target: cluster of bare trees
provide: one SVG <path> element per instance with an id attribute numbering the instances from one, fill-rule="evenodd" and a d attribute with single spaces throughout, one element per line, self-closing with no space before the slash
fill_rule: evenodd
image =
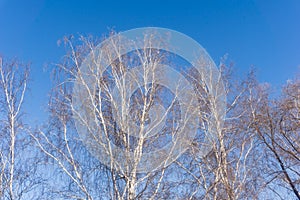
<path id="1" fill-rule="evenodd" d="M 55 84 L 50 96 L 49 105 L 49 122 L 33 131 L 22 122 L 22 106 L 26 98 L 29 71 L 27 66 L 16 62 L 5 62 L 0 58 L 1 87 L 0 101 L 1 105 L 0 180 L 0 199 L 26 199 L 34 197 L 40 199 L 213 199 L 300 199 L 300 84 L 299 77 L 287 82 L 277 97 L 269 93 L 268 85 L 258 83 L 253 72 L 239 80 L 232 69 L 222 61 L 219 66 L 221 76 L 215 81 L 225 88 L 227 100 L 225 120 L 217 115 L 219 111 L 215 109 L 218 96 L 211 95 L 203 74 L 191 66 L 168 53 L 157 48 L 165 49 L 164 42 L 152 35 L 145 35 L 143 43 L 146 47 L 123 54 L 124 44 L 114 40 L 102 47 L 103 54 L 96 48 L 97 42 L 90 37 L 82 37 L 77 41 L 70 37 L 63 39 L 67 52 L 62 62 L 54 67 L 53 75 Z M 171 91 L 164 80 L 166 65 L 174 65 L 174 69 L 182 73 L 184 78 L 177 82 L 180 87 L 169 80 L 175 88 Z M 188 116 L 183 114 L 182 107 L 191 116 L 198 116 L 196 125 Z M 193 86 L 182 91 L 182 85 L 186 85 L 185 79 Z M 191 130 L 197 130 L 192 139 L 187 133 Z M 214 136 L 209 139 L 209 144 L 205 139 L 213 130 Z M 191 101 L 181 100 L 181 95 L 187 95 Z M 188 94 L 195 91 L 196 97 Z M 102 67 L 105 63 L 109 63 L 107 68 Z M 204 155 L 203 149 L 210 149 Z M 210 122 L 215 124 L 212 131 Z M 176 156 L 179 150 L 183 153 Z M 81 68 L 84 63 L 87 67 Z M 89 60 L 84 59 L 89 55 Z"/>

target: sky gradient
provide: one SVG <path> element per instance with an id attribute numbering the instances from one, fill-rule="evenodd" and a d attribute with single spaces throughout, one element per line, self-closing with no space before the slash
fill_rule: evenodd
<path id="1" fill-rule="evenodd" d="M 66 35 L 91 34 L 95 36 L 101 36 L 108 33 L 111 28 L 117 31 L 123 31 L 134 28 L 152 26 L 168 28 L 181 32 L 193 38 L 203 46 L 218 65 L 222 55 L 229 54 L 229 60 L 235 63 L 235 69 L 244 74 L 252 65 L 257 69 L 259 81 L 268 82 L 277 87 L 285 83 L 287 79 L 292 78 L 300 71 L 300 0 L 281 1 L 277 0 L 252 1 L 248 0 L 208 1 L 179 1 L 169 0 L 161 1 L 157 0 L 145 1 L 88 1 L 66 0 L 55 1 L 45 0 L 29 0 L 25 1 L 7 0 L 0 0 L 0 55 L 10 58 L 17 58 L 22 61 L 32 63 L 31 85 L 27 104 L 35 105 L 30 107 L 32 113 L 39 113 L 46 109 L 48 95 L 51 85 L 49 70 L 45 69 L 45 64 L 58 63 L 64 54 L 64 49 L 57 46 L 57 41 Z M 33 120 L 37 120 L 39 114 L 33 114 Z"/>

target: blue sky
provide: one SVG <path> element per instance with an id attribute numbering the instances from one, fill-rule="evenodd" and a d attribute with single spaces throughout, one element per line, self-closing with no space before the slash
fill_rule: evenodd
<path id="1" fill-rule="evenodd" d="M 66 35 L 75 34 L 89 34 L 100 36 L 107 33 L 112 28 L 119 32 L 138 27 L 155 26 L 173 29 L 186 34 L 200 43 L 217 63 L 224 54 L 229 54 L 229 59 L 235 63 L 235 68 L 242 73 L 247 71 L 252 66 L 256 67 L 260 82 L 269 82 L 275 87 L 282 85 L 289 78 L 293 78 L 300 70 L 300 0 L 281 1 L 277 0 L 223 0 L 215 1 L 211 0 L 201 1 L 152 0 L 144 1 L 107 1 L 47 0 L 29 0 L 25 1 L 7 0 L 0 0 L 0 55 L 11 58 L 16 57 L 23 61 L 32 63 L 32 76 L 31 89 L 26 104 L 31 104 L 30 111 L 34 120 L 41 115 L 37 114 L 46 109 L 47 101 L 47 95 L 50 89 L 50 79 L 49 72 L 43 68 L 45 64 L 58 62 L 64 54 L 63 48 L 57 46 L 57 40 Z"/>

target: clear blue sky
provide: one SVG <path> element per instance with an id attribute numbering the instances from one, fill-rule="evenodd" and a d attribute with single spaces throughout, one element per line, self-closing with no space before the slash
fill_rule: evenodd
<path id="1" fill-rule="evenodd" d="M 7 57 L 15 57 L 32 63 L 32 76 L 31 89 L 27 103 L 31 104 L 30 108 L 34 119 L 46 107 L 48 94 L 50 87 L 49 71 L 43 71 L 44 64 L 52 62 L 58 62 L 63 55 L 63 48 L 57 46 L 57 40 L 68 34 L 91 34 L 99 36 L 107 33 L 110 28 L 121 31 L 139 27 L 156 26 L 173 29 L 186 34 L 198 41 L 208 52 L 217 63 L 224 54 L 229 53 L 229 59 L 234 61 L 236 69 L 245 73 L 252 65 L 258 69 L 259 78 L 260 82 L 270 82 L 273 86 L 278 86 L 284 83 L 286 79 L 291 78 L 299 72 L 300 60 L 300 0 L 259 0 L 255 1 L 245 0 L 234 0 L 178 1 L 174 0 L 122 1 L 107 1 L 47 0 L 28 0 L 24 1 L 8 0 L 0 0 L 0 55 Z"/>

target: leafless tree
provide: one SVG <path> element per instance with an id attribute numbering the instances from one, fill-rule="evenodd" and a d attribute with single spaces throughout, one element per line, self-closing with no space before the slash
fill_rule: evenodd
<path id="1" fill-rule="evenodd" d="M 287 198 L 288 194 L 291 193 L 300 200 L 300 182 L 299 184 L 300 176 L 299 172 L 300 168 L 299 152 L 300 146 L 299 142 L 300 136 L 299 104 L 300 94 L 300 83 L 298 78 L 292 81 L 288 81 L 286 85 L 283 88 L 281 96 L 276 99 L 271 99 L 266 89 L 260 89 L 260 98 L 259 109 L 253 111 L 255 122 L 254 127 L 265 147 L 265 154 L 267 158 L 266 166 L 264 171 L 265 171 L 266 184 L 270 190 L 274 192 L 279 198 L 283 199 Z"/>
<path id="2" fill-rule="evenodd" d="M 178 158 L 178 151 L 183 151 L 190 145 L 192 138 L 190 132 L 197 129 L 198 124 L 193 121 L 200 113 L 197 106 L 203 97 L 208 97 L 211 91 L 205 91 L 199 99 L 192 95 L 194 88 L 186 81 L 198 78 L 204 78 L 200 82 L 205 85 L 205 79 L 203 74 L 192 74 L 193 69 L 186 72 L 181 76 L 174 70 L 167 68 L 173 55 L 168 53 L 167 39 L 153 33 L 145 34 L 141 41 L 132 43 L 117 35 L 102 44 L 101 49 L 97 49 L 94 42 L 89 38 L 81 37 L 82 45 L 76 46 L 70 37 L 64 40 L 69 50 L 64 62 L 58 65 L 55 77 L 59 79 L 51 100 L 52 126 L 49 131 L 40 131 L 33 135 L 39 147 L 58 167 L 61 172 L 69 178 L 68 186 L 61 186 L 57 192 L 69 198 L 88 199 L 100 198 L 100 195 L 107 198 L 117 199 L 170 198 L 174 188 L 170 181 L 174 175 L 173 170 L 175 165 L 171 163 Z M 206 83 L 216 82 L 220 84 L 217 88 L 221 87 L 221 81 L 211 79 L 213 72 L 209 68 Z M 103 179 L 104 187 L 95 184 L 91 184 L 90 179 L 94 180 L 97 175 Z M 212 103 L 206 106 L 215 111 L 213 118 L 219 118 L 216 105 Z M 221 129 L 221 119 L 211 122 L 216 129 Z M 97 165 L 94 156 L 101 161 Z M 88 160 L 94 160 L 89 166 L 87 164 Z M 91 152 L 92 156 L 86 151 L 85 147 Z M 125 51 L 129 48 L 134 48 L 129 52 Z M 212 63 L 203 63 L 209 67 Z M 184 112 L 180 111 L 180 107 L 184 107 Z M 179 71 L 185 69 L 178 66 Z M 200 58 L 199 62 L 206 61 Z M 168 76 L 172 78 L 164 80 Z M 77 134 L 74 128 L 76 124 Z M 156 152 L 157 148 L 162 150 Z M 165 127 L 161 127 L 162 122 Z"/>
<path id="3" fill-rule="evenodd" d="M 225 65 L 223 58 L 219 68 L 221 70 L 222 80 L 225 86 L 227 99 L 226 114 L 224 125 L 218 129 L 215 139 L 212 143 L 213 147 L 211 152 L 207 156 L 203 157 L 199 156 L 199 152 L 204 144 L 201 140 L 203 133 L 208 132 L 207 123 L 210 119 L 204 117 L 206 116 L 210 117 L 209 113 L 217 114 L 208 108 L 209 102 L 207 97 L 204 98 L 201 105 L 205 105 L 200 110 L 205 113 L 202 124 L 200 128 L 199 134 L 195 139 L 190 150 L 186 155 L 185 159 L 176 161 L 178 167 L 185 171 L 183 181 L 189 189 L 185 196 L 186 199 L 258 199 L 259 194 L 264 182 L 260 176 L 259 163 L 262 159 L 261 147 L 258 139 L 255 135 L 255 131 L 252 127 L 253 120 L 251 116 L 251 106 L 253 99 L 251 94 L 254 89 L 255 79 L 252 72 L 244 79 L 238 79 L 232 68 Z M 205 87 L 198 86 L 199 90 L 205 90 Z M 197 78 L 195 84 L 201 79 Z"/>
<path id="4" fill-rule="evenodd" d="M 1 138 L 0 147 L 0 199 L 9 199 L 13 200 L 30 198 L 34 199 L 41 196 L 32 197 L 28 195 L 30 192 L 36 189 L 38 190 L 38 184 L 42 184 L 42 179 L 38 179 L 35 173 L 37 168 L 37 164 L 34 150 L 29 150 L 30 144 L 31 144 L 30 137 L 28 133 L 28 127 L 25 126 L 23 122 L 23 107 L 25 95 L 29 78 L 29 66 L 20 63 L 16 61 L 6 62 L 0 57 L 0 93 L 1 115 L 1 130 L 0 134 Z"/>

